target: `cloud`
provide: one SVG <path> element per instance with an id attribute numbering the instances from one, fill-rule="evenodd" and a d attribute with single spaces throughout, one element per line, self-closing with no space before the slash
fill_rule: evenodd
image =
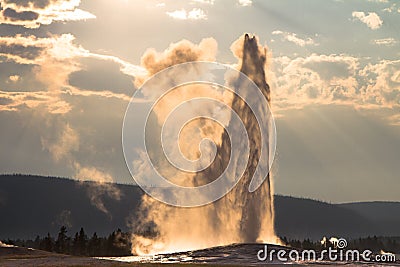
<path id="1" fill-rule="evenodd" d="M 15 83 L 19 81 L 20 80 L 20 76 L 18 75 L 13 75 L 9 76 L 9 81 Z"/>
<path id="2" fill-rule="evenodd" d="M 49 116 L 49 114 L 64 114 L 69 112 L 72 108 L 70 104 L 65 101 L 60 99 L 58 95 L 51 94 L 46 91 L 22 92 L 10 92 L 0 91 L 0 99 L 4 99 L 0 103 L 0 111 L 19 111 L 27 108 L 37 110 L 45 110 Z"/>
<path id="3" fill-rule="evenodd" d="M 14 4 L 21 7 L 32 8 L 37 8 L 41 9 L 45 8 L 49 5 L 50 5 L 52 1 L 50 0 L 4 0 L 4 3 L 7 4 Z"/>
<path id="4" fill-rule="evenodd" d="M 170 12 L 166 12 L 167 15 L 175 19 L 184 20 L 188 19 L 187 18 L 187 14 L 186 10 L 182 9 L 178 10 L 177 10 Z"/>
<path id="5" fill-rule="evenodd" d="M 396 114 L 394 115 L 393 115 L 389 117 L 389 122 L 390 120 L 391 125 L 398 126 L 400 126 L 400 114 Z"/>
<path id="6" fill-rule="evenodd" d="M 156 7 L 161 8 L 166 6 L 167 5 L 163 2 L 159 3 L 158 4 L 157 2 Z"/>
<path id="7" fill-rule="evenodd" d="M 7 60 L 18 64 L 29 65 L 33 66 L 32 71 L 36 80 L 45 86 L 48 91 L 53 93 L 78 93 L 79 88 L 74 87 L 69 84 L 69 78 L 71 74 L 80 71 L 82 67 L 80 61 L 84 58 L 89 58 L 108 62 L 112 62 L 117 65 L 122 73 L 131 77 L 142 76 L 147 74 L 145 69 L 125 61 L 113 56 L 92 53 L 81 46 L 75 43 L 75 37 L 70 34 L 64 34 L 60 35 L 55 35 L 44 38 L 39 38 L 35 36 L 26 36 L 18 35 L 10 37 L 0 37 L 0 55 L 4 56 Z M 113 88 L 104 91 L 104 95 L 109 98 Z M 93 95 L 91 91 L 80 95 Z M 115 94 L 114 97 L 119 97 L 126 98 L 119 94 Z M 96 94 L 101 96 L 101 91 Z"/>
<path id="8" fill-rule="evenodd" d="M 214 5 L 215 1 L 216 0 L 192 0 L 193 3 L 198 3 L 203 4 Z"/>
<path id="9" fill-rule="evenodd" d="M 87 55 L 89 52 L 80 46 L 73 44 L 75 37 L 70 34 L 64 34 L 58 36 L 56 35 L 45 38 L 39 38 L 35 36 L 23 36 L 21 35 L 0 37 L 0 53 L 8 59 L 20 64 L 26 64 L 39 65 L 48 58 L 52 58 L 56 60 L 65 60 Z"/>
<path id="10" fill-rule="evenodd" d="M 193 8 L 193 9 L 187 12 L 185 9 L 176 10 L 171 12 L 166 12 L 166 14 L 172 18 L 179 20 L 207 20 L 207 16 L 204 10 L 203 10 L 199 8 Z"/>
<path id="11" fill-rule="evenodd" d="M 375 12 L 369 12 L 367 16 L 364 12 L 353 11 L 355 12 L 352 12 L 352 17 L 359 20 L 363 23 L 367 25 L 370 29 L 374 30 L 378 29 L 383 25 L 383 21 L 382 20 Z"/>
<path id="12" fill-rule="evenodd" d="M 275 78 L 272 77 L 271 82 L 274 83 L 277 90 L 272 90 L 275 105 L 285 106 L 287 101 L 292 102 L 293 105 L 302 105 L 305 103 L 312 103 L 329 100 L 331 103 L 334 99 L 339 99 L 346 100 L 353 94 L 358 85 L 356 80 L 353 79 L 352 76 L 358 63 L 356 58 L 342 55 L 320 55 L 314 54 L 305 58 L 300 57 L 292 60 L 286 57 L 278 58 L 274 59 L 275 68 L 279 66 L 274 73 Z"/>
<path id="13" fill-rule="evenodd" d="M 18 35 L 11 37 L 0 37 L 0 53 L 8 59 L 18 64 L 30 65 L 34 66 L 31 71 L 35 80 L 44 86 L 49 93 L 49 97 L 53 99 L 64 90 L 69 89 L 68 78 L 70 74 L 80 69 L 79 58 L 87 56 L 90 56 L 90 52 L 78 45 L 74 43 L 75 37 L 70 34 L 64 34 L 59 36 L 50 36 L 46 38 L 40 38 L 33 36 L 24 36 Z"/>
<path id="14" fill-rule="evenodd" d="M 323 55 L 313 54 L 307 57 L 298 57 L 292 59 L 288 57 L 278 57 L 273 59 L 272 69 L 268 70 L 268 76 L 272 89 L 271 91 L 273 100 L 274 110 L 278 113 L 283 110 L 300 108 L 308 105 L 317 104 L 334 104 L 351 106 L 358 109 L 380 109 L 384 108 L 391 109 L 400 109 L 400 61 L 383 60 L 378 62 L 372 63 L 359 58 L 347 55 Z"/>
<path id="15" fill-rule="evenodd" d="M 400 13 L 400 7 L 398 10 L 396 3 L 391 4 L 390 6 L 383 9 L 382 10 L 382 11 L 390 13 L 395 12 L 396 12 L 396 11 Z"/>
<path id="16" fill-rule="evenodd" d="M 362 93 L 362 100 L 366 103 L 368 103 L 379 106 L 384 106 L 390 108 L 400 108 L 400 60 L 383 60 L 375 64 L 369 63 L 361 70 L 359 74 L 365 79 L 365 83 L 361 89 Z"/>
<path id="17" fill-rule="evenodd" d="M 42 25 L 48 25 L 56 21 L 66 22 L 67 21 L 77 21 L 97 18 L 96 16 L 86 11 L 77 8 L 80 4 L 80 0 L 68 0 L 64 1 L 60 0 L 41 0 L 37 1 L 23 0 L 7 0 L 2 2 L 2 8 L 4 9 L 0 14 L 0 23 L 4 24 L 19 25 L 28 28 L 38 28 Z"/>
<path id="18" fill-rule="evenodd" d="M 285 32 L 277 30 L 272 32 L 273 35 L 277 35 L 282 36 L 283 39 L 290 42 L 294 43 L 299 46 L 303 47 L 307 45 L 317 45 L 313 39 L 309 38 L 303 39 L 298 37 L 296 33 Z"/>
<path id="19" fill-rule="evenodd" d="M 399 42 L 393 38 L 384 38 L 382 39 L 377 39 L 370 41 L 374 44 L 382 46 L 393 46 Z"/>
<path id="20" fill-rule="evenodd" d="M 85 58 L 80 60 L 81 69 L 76 72 L 71 73 L 69 76 L 69 85 L 82 90 L 103 91 L 111 91 L 115 93 L 121 93 L 131 97 L 135 90 L 134 82 L 132 77 L 125 74 L 121 71 L 120 65 L 113 61 L 109 60 L 104 60 L 93 58 Z"/>
<path id="21" fill-rule="evenodd" d="M 18 44 L 7 44 L 2 42 L 1 37 L 0 38 L 0 55 L 2 55 L 9 59 L 23 64 L 26 63 L 33 62 L 31 61 L 38 57 L 43 50 L 43 48 L 35 46 L 26 45 Z"/>
<path id="22" fill-rule="evenodd" d="M 33 21 L 37 19 L 38 19 L 39 15 L 38 13 L 30 11 L 24 11 L 18 12 L 15 10 L 11 8 L 6 8 L 3 12 L 3 16 L 8 19 L 12 21 Z"/>
<path id="23" fill-rule="evenodd" d="M 252 4 L 252 0 L 238 0 L 238 4 L 242 6 L 251 6 Z"/>

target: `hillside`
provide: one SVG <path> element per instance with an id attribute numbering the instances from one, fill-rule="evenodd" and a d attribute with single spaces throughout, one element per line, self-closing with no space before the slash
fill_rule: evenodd
<path id="1" fill-rule="evenodd" d="M 16 175 L 0 175 L 0 239 L 14 238 L 33 238 L 37 235 L 45 236 L 49 231 L 52 235 L 57 233 L 61 225 L 66 225 L 70 234 L 76 233 L 83 226 L 90 236 L 94 231 L 99 235 L 105 235 L 118 228 L 127 231 L 129 221 L 135 221 L 135 212 L 138 206 L 142 193 L 141 189 L 133 185 L 112 185 L 121 191 L 121 199 L 117 200 L 106 194 L 102 190 L 94 191 L 95 185 L 89 182 L 81 183 L 74 180 L 51 177 Z M 379 202 L 340 204 L 335 205 L 308 199 L 303 199 L 279 195 L 275 197 L 276 227 L 277 233 L 281 236 L 300 239 L 308 238 L 319 239 L 323 236 L 337 236 L 351 238 L 371 235 L 400 236 L 400 203 Z M 101 200 L 108 211 L 107 213 L 101 211 L 93 205 L 93 193 L 96 193 L 96 201 Z"/>
<path id="2" fill-rule="evenodd" d="M 352 208 L 346 205 L 330 204 L 308 199 L 304 199 L 282 196 L 275 196 L 275 207 L 276 217 L 275 221 L 276 229 L 279 235 L 299 239 L 309 238 L 314 239 L 319 239 L 323 236 L 332 236 L 348 238 L 356 238 L 366 236 L 380 235 L 389 236 L 396 236 L 400 235 L 400 229 L 385 229 L 383 226 L 384 220 L 375 217 L 374 213 L 364 213 L 359 210 L 356 202 Z M 391 217 L 392 221 L 397 221 L 398 226 L 400 223 L 400 213 L 394 213 Z M 400 203 L 395 204 L 400 208 Z"/>
<path id="3" fill-rule="evenodd" d="M 108 234 L 119 227 L 123 230 L 127 230 L 127 221 L 138 205 L 141 192 L 140 188 L 135 186 L 123 185 L 116 185 L 122 194 L 120 202 L 106 195 L 99 196 L 110 214 L 104 213 L 91 204 L 89 192 L 94 187 L 90 182 L 80 183 L 73 180 L 50 177 L 28 176 L 16 176 L 2 175 L 0 179 L 0 238 L 34 238 L 37 234 L 42 236 L 49 232 L 53 234 L 57 232 L 62 225 L 66 225 L 71 233 L 78 231 L 83 226 L 90 234 L 96 231 L 98 235 Z"/>
<path id="4" fill-rule="evenodd" d="M 385 235 L 385 233 L 394 233 L 398 236 L 400 236 L 400 202 L 361 202 L 359 203 L 349 203 L 337 205 L 339 206 L 358 213 L 362 216 L 366 217 L 370 221 L 375 224 L 377 233 L 377 235 Z"/>

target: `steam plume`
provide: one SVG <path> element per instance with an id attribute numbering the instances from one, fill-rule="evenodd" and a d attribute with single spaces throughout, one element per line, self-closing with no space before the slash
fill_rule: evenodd
<path id="1" fill-rule="evenodd" d="M 54 161 L 59 162 L 63 159 L 68 167 L 72 167 L 75 171 L 75 178 L 79 180 L 81 185 L 86 185 L 87 193 L 92 205 L 99 209 L 101 211 L 110 216 L 110 214 L 103 202 L 103 197 L 106 196 L 116 200 L 120 200 L 121 194 L 120 190 L 116 186 L 112 184 L 113 178 L 110 174 L 99 170 L 91 166 L 82 166 L 77 161 L 74 154 L 79 151 L 80 145 L 80 139 L 77 131 L 67 123 L 57 138 L 53 139 L 48 136 L 42 138 L 41 142 L 44 149 L 48 150 L 53 157 Z M 86 181 L 90 181 L 93 183 L 83 183 Z M 60 121 L 58 123 L 62 124 L 64 122 Z"/>
<path id="2" fill-rule="evenodd" d="M 258 242 L 279 243 L 274 230 L 273 194 L 270 174 L 262 186 L 252 193 L 248 192 L 249 186 L 260 157 L 259 145 L 261 141 L 260 129 L 254 114 L 241 98 L 229 94 L 219 96 L 222 101 L 228 103 L 241 119 L 245 126 L 250 140 L 250 156 L 245 173 L 233 190 L 219 200 L 209 205 L 193 208 L 179 208 L 166 205 L 146 195 L 143 196 L 141 207 L 134 227 L 134 234 L 132 238 L 132 252 L 139 254 L 149 254 L 197 249 L 234 243 L 251 242 Z M 270 102 L 270 89 L 265 77 L 266 48 L 259 46 L 256 37 L 250 37 L 246 34 L 233 44 L 231 48 L 234 53 L 239 59 L 240 70 L 256 83 L 266 99 Z M 224 170 L 231 156 L 229 137 L 224 130 L 209 124 L 200 121 L 196 126 L 204 136 L 212 136 L 217 146 L 217 154 L 211 165 L 205 170 L 189 177 L 185 177 L 186 185 L 197 186 L 210 183 Z M 201 59 L 200 47 L 184 42 L 181 50 L 179 43 L 175 45 L 163 54 L 158 54 L 158 62 L 162 63 L 160 67 L 151 66 L 148 70 L 152 73 L 165 67 L 172 63 L 182 63 L 184 58 L 191 61 Z M 199 92 L 192 88 L 180 93 L 175 93 L 174 98 L 180 100 L 185 100 L 188 96 L 197 97 Z M 160 123 L 165 115 L 165 106 L 161 105 L 155 112 Z M 235 122 L 230 120 L 228 115 L 226 126 L 236 129 Z M 157 63 L 154 56 L 145 57 L 143 61 Z M 194 141 L 182 145 L 190 151 Z M 238 158 L 233 158 L 234 163 L 244 159 Z M 156 54 L 153 50 L 150 55 Z M 189 57 L 184 57 L 187 53 Z"/>
<path id="3" fill-rule="evenodd" d="M 75 163 L 75 167 L 77 171 L 75 178 L 76 178 L 83 183 L 86 181 L 90 181 L 92 182 L 87 184 L 88 196 L 90 199 L 92 205 L 93 205 L 101 211 L 110 216 L 111 216 L 104 204 L 103 199 L 104 196 L 108 196 L 108 197 L 116 200 L 120 200 L 121 196 L 121 192 L 113 183 L 113 179 L 111 175 L 105 172 L 100 171 L 93 167 L 81 167 L 79 163 Z"/>

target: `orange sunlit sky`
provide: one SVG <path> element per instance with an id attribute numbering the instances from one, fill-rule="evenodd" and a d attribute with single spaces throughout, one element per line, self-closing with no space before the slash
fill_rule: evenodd
<path id="1" fill-rule="evenodd" d="M 144 64 L 143 55 L 151 55 L 158 61 L 174 49 L 174 44 L 186 38 L 189 46 L 209 60 L 232 64 L 238 62 L 230 50 L 231 44 L 246 32 L 257 34 L 262 45 L 268 46 L 270 56 L 267 73 L 272 95 L 272 108 L 275 115 L 277 128 L 277 153 L 274 165 L 275 193 L 336 202 L 380 200 L 400 201 L 400 31 L 400 3 L 396 0 L 301 0 L 297 1 L 233 0 L 148 1 L 125 0 L 0 0 L 0 173 L 21 173 L 79 178 L 93 175 L 107 182 L 134 183 L 123 159 L 121 137 L 123 116 L 129 100 L 137 88 L 135 80 L 149 72 L 149 65 Z"/>

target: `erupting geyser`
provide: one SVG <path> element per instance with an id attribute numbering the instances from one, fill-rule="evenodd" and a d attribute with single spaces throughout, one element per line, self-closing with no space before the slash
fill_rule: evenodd
<path id="1" fill-rule="evenodd" d="M 240 212 L 240 226 L 238 230 L 240 238 L 240 242 L 250 243 L 251 242 L 264 242 L 277 243 L 274 230 L 274 221 L 273 194 L 271 184 L 271 177 L 270 173 L 262 185 L 262 186 L 252 193 L 248 191 L 255 169 L 261 156 L 259 146 L 261 142 L 260 130 L 256 119 L 248 106 L 243 104 L 240 98 L 234 97 L 232 105 L 233 109 L 239 114 L 246 127 L 250 141 L 250 156 L 245 174 L 231 193 L 226 196 L 226 199 L 222 199 L 223 206 L 220 208 L 220 212 Z M 255 37 L 250 38 L 246 33 L 244 42 L 242 63 L 240 71 L 248 76 L 259 87 L 266 99 L 270 102 L 270 89 L 265 77 L 266 49 L 259 46 Z"/>
<path id="2" fill-rule="evenodd" d="M 249 159 L 243 159 L 239 156 L 232 158 L 230 137 L 228 133 L 238 128 L 237 121 L 232 119 L 228 121 L 226 130 L 218 131 L 219 136 L 216 148 L 216 155 L 213 162 L 203 171 L 193 174 L 189 179 L 192 186 L 198 186 L 210 183 L 220 175 L 230 160 L 236 164 L 245 160 L 247 164 L 244 174 L 234 188 L 227 194 L 215 202 L 198 207 L 187 208 L 171 206 L 160 202 L 147 195 L 143 196 L 140 212 L 134 226 L 133 245 L 132 252 L 139 254 L 151 254 L 189 250 L 238 243 L 266 242 L 275 244 L 279 242 L 274 230 L 274 217 L 272 179 L 270 174 L 266 177 L 253 177 L 261 157 L 266 156 L 261 151 L 260 147 L 262 135 L 260 127 L 254 112 L 246 102 L 241 97 L 232 94 L 230 101 L 231 108 L 237 113 L 246 129 L 249 141 Z M 266 81 L 265 73 L 266 59 L 266 48 L 259 45 L 256 37 L 249 37 L 247 34 L 236 42 L 236 56 L 241 57 L 240 64 L 240 71 L 246 75 L 258 86 L 266 100 L 270 102 L 270 89 Z M 211 132 L 210 128 L 203 125 L 202 132 Z M 236 81 L 234 88 L 241 87 L 240 81 Z M 254 180 L 262 185 L 254 187 Z M 267 151 L 267 155 L 271 158 L 271 151 Z M 266 140 L 269 145 L 274 140 Z M 258 109 L 266 108 L 257 105 Z M 235 149 L 241 149 L 240 144 Z M 248 94 L 246 98 L 252 98 Z M 260 181 L 265 178 L 262 184 Z M 269 134 L 266 138 L 270 138 Z"/>

